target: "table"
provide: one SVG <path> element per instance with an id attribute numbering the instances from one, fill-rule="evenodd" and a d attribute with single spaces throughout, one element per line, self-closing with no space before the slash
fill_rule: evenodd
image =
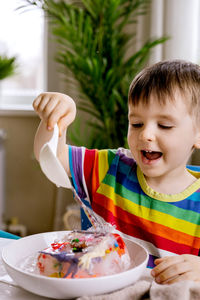
<path id="1" fill-rule="evenodd" d="M 9 284 L 5 283 L 0 281 L 0 299 L 3 300 L 11 300 L 9 299 L 16 300 L 46 300 L 51 298 L 48 298 L 32 294 L 32 293 L 26 291 L 19 287 Z M 0 276 L 6 275 L 7 273 L 3 265 L 1 254 L 3 247 L 7 245 L 9 243 L 13 242 L 13 240 L 4 238 L 0 238 Z"/>

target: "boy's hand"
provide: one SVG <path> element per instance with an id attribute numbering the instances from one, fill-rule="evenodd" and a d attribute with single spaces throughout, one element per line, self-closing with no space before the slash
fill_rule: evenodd
<path id="1" fill-rule="evenodd" d="M 48 130 L 52 130 L 54 126 L 56 123 L 58 124 L 60 136 L 61 136 L 64 131 L 73 121 L 75 117 L 76 113 L 76 106 L 74 101 L 68 96 L 64 94 L 58 93 L 49 92 L 47 93 L 43 93 L 38 96 L 34 101 L 33 103 L 33 107 L 40 117 L 46 124 Z"/>
<path id="2" fill-rule="evenodd" d="M 151 275 L 154 277 L 156 282 L 161 284 L 165 284 L 165 283 L 169 284 L 174 283 L 180 281 L 187 280 L 200 281 L 200 257 L 198 256 L 187 254 L 182 254 L 184 255 L 175 256 L 160 258 L 155 260 L 156 267 L 151 271 Z"/>

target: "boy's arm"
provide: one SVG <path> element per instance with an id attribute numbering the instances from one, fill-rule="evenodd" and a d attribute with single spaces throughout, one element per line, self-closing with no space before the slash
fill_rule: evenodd
<path id="1" fill-rule="evenodd" d="M 39 160 L 40 151 L 42 147 L 51 137 L 53 133 L 52 130 L 57 122 L 59 129 L 59 138 L 57 151 L 57 155 L 59 159 L 66 171 L 70 177 L 69 165 L 68 152 L 68 146 L 66 143 L 66 134 L 67 128 L 73 121 L 75 117 L 76 113 L 76 107 L 74 102 L 71 98 L 66 95 L 58 93 L 43 93 L 37 97 L 34 101 L 33 106 L 36 112 L 40 117 L 42 121 L 39 126 L 36 133 L 34 143 L 34 153 L 37 160 Z"/>

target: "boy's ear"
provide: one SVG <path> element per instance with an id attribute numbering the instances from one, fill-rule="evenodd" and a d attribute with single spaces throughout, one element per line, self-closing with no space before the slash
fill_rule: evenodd
<path id="1" fill-rule="evenodd" d="M 194 148 L 199 149 L 200 149 L 200 129 L 199 132 L 197 134 L 196 141 L 194 145 Z"/>

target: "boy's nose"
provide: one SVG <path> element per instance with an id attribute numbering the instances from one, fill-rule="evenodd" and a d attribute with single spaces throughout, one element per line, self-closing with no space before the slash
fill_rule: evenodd
<path id="1" fill-rule="evenodd" d="M 155 133 L 153 129 L 148 127 L 145 127 L 145 129 L 144 127 L 140 133 L 140 139 L 144 141 L 154 141 L 155 139 Z"/>

